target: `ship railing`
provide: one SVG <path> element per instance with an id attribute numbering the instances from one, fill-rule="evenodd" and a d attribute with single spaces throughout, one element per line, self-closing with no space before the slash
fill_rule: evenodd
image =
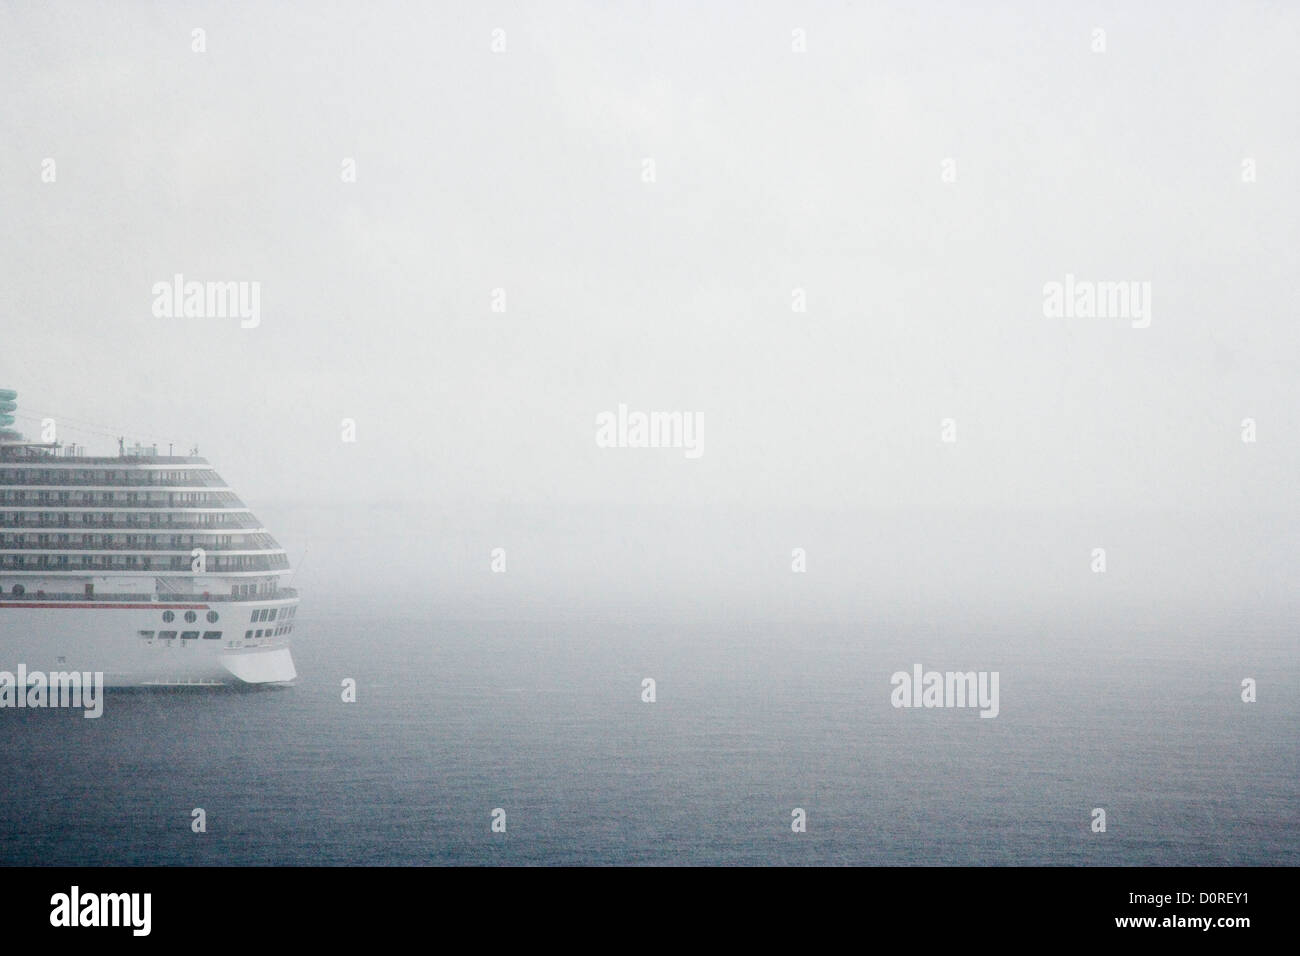
<path id="1" fill-rule="evenodd" d="M 293 599 L 299 596 L 296 588 L 281 588 L 276 591 L 250 595 L 211 594 L 206 593 L 192 594 L 170 593 L 164 594 L 119 592 L 86 594 L 77 592 L 57 593 L 39 591 L 17 595 L 7 592 L 0 595 L 0 602 L 58 601 L 90 603 L 111 602 L 146 602 L 163 604 L 178 603 L 247 603 Z"/>
<path id="2" fill-rule="evenodd" d="M 60 455 L 34 454 L 22 456 L 12 456 L 20 459 L 24 464 L 45 461 L 62 465 L 73 463 L 77 466 L 92 467 L 109 466 L 124 467 L 124 463 L 143 463 L 152 465 L 167 464 L 190 465 L 202 465 L 211 468 L 211 464 L 206 458 L 191 456 L 146 455 L 92 456 L 64 454 Z M 29 442 L 13 444 L 13 448 L 28 447 L 57 447 L 52 445 Z"/>
<path id="3" fill-rule="evenodd" d="M 62 479 L 24 475 L 17 478 L 11 477 L 4 479 L 2 483 L 7 487 L 43 486 L 51 488 L 78 487 L 105 487 L 139 489 L 183 488 L 218 489 L 229 488 L 222 479 L 195 479 L 185 480 L 171 479 L 167 481 L 91 479 Z"/>
<path id="4" fill-rule="evenodd" d="M 284 549 L 278 546 L 264 546 L 260 544 L 212 544 L 198 543 L 178 545 L 160 542 L 155 544 L 141 543 L 129 544 L 52 542 L 44 543 L 0 543 L 0 552 L 21 551 L 36 551 L 50 553 L 68 551 L 93 551 L 134 552 L 140 554 L 168 554 L 181 553 L 188 557 L 196 547 L 208 553 L 239 552 L 261 554 L 280 554 Z"/>
<path id="5" fill-rule="evenodd" d="M 0 507 L 36 507 L 49 511 L 58 511 L 62 509 L 93 509 L 97 511 L 116 511 L 120 509 L 144 509 L 151 511 L 179 511 L 187 509 L 198 509 L 202 511 L 247 511 L 248 507 L 232 492 L 212 492 L 222 497 L 207 501 L 162 501 L 161 497 L 148 501 L 111 501 L 95 500 L 63 501 L 59 498 L 35 498 L 35 493 L 50 496 L 58 492 L 21 492 L 22 496 L 0 492 Z M 158 492 L 164 496 L 168 494 L 188 494 L 188 492 Z"/>

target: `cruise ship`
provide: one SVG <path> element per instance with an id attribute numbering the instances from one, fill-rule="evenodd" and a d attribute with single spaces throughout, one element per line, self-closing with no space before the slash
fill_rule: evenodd
<path id="1" fill-rule="evenodd" d="M 0 388 L 0 670 L 103 672 L 105 686 L 262 684 L 291 682 L 297 676 L 289 645 L 298 606 L 298 593 L 284 584 L 291 571 L 285 551 L 203 457 L 159 455 L 156 447 L 120 443 L 117 457 L 87 457 L 78 446 L 27 440 L 13 428 L 17 394 Z"/>

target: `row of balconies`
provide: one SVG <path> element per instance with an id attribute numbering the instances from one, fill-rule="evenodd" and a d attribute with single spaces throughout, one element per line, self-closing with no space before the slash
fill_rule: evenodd
<path id="1" fill-rule="evenodd" d="M 15 592 L 13 588 L 0 587 L 0 601 L 24 601 L 35 600 L 50 601 L 137 602 L 148 600 L 161 606 L 171 603 L 254 602 L 294 599 L 298 597 L 297 589 L 281 588 L 246 594 L 212 594 L 204 593 L 190 594 L 168 593 L 164 594 L 75 592 L 47 592 L 43 590 L 31 591 L 21 585 L 14 585 L 21 590 Z"/>
<path id="2" fill-rule="evenodd" d="M 196 515 L 183 513 L 165 514 L 152 514 L 109 512 L 80 512 L 75 515 L 61 512 L 0 512 L 0 529 L 33 527 L 75 530 L 87 527 L 100 527 L 118 530 L 143 529 L 169 529 L 202 530 L 212 528 L 247 530 L 261 527 L 260 521 L 245 511 L 217 512 L 207 515 Z"/>
<path id="3" fill-rule="evenodd" d="M 42 535 L 0 534 L 0 550 L 101 550 L 164 551 L 199 547 L 206 551 L 271 550 L 279 549 L 279 545 L 270 534 L 219 536 L 240 539 L 214 541 L 197 539 L 219 537 L 218 535 L 128 535 L 124 541 L 116 535 Z"/>
<path id="4" fill-rule="evenodd" d="M 209 461 L 203 457 L 187 456 L 147 455 L 109 456 L 57 455 L 32 454 L 30 449 L 13 448 L 8 450 L 4 458 L 23 463 L 38 463 L 43 466 L 65 463 L 73 466 L 70 470 L 76 470 L 81 468 L 106 466 L 120 470 L 128 463 L 135 465 L 198 465 L 211 467 Z"/>
<path id="5" fill-rule="evenodd" d="M 217 505 L 224 507 L 245 507 L 236 494 L 226 491 L 178 492 L 98 492 L 34 491 L 5 489 L 0 491 L 0 506 L 49 507 L 91 507 L 99 505 L 111 505 L 136 508 L 187 508 Z"/>
<path id="6" fill-rule="evenodd" d="M 168 472 L 158 471 L 139 471 L 94 473 L 65 469 L 32 469 L 0 468 L 0 486 L 29 486 L 74 487 L 93 486 L 142 488 L 159 487 L 225 487 L 225 483 L 215 471 Z"/>
<path id="7" fill-rule="evenodd" d="M 152 557 L 145 555 L 57 555 L 44 553 L 35 555 L 0 554 L 0 571 L 40 572 L 45 571 L 96 573 L 118 571 L 191 571 L 192 561 L 189 552 L 171 557 Z M 205 572 L 214 574 L 240 572 L 285 570 L 289 568 L 288 556 L 282 553 L 266 555 L 207 555 L 205 563 Z"/>

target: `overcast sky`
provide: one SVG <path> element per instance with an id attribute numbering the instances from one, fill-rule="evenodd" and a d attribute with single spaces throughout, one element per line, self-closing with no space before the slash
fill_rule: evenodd
<path id="1" fill-rule="evenodd" d="M 61 420 L 64 438 L 91 439 L 71 424 L 197 445 L 248 500 L 501 502 L 855 509 L 1134 508 L 1296 510 L 1298 334 L 1299 7 L 1283 3 L 1042 4 L 874 3 L 358 4 L 6 3 L 0 10 L 0 385 L 19 389 L 22 412 Z M 179 272 L 188 279 L 261 282 L 260 326 L 244 330 L 236 318 L 156 318 L 151 287 Z M 620 405 L 701 415 L 703 453 L 596 447 L 595 416 Z M 1083 280 L 1150 282 L 1151 320 L 1045 317 L 1043 286 L 1070 273 Z M 357 420 L 357 442 L 341 441 L 341 419 Z M 1257 442 L 1240 440 L 1246 417 L 1257 420 Z M 941 442 L 942 419 L 954 419 L 957 442 Z M 793 289 L 806 289 L 807 312 L 792 311 Z M 506 290 L 506 313 L 491 311 L 495 288 Z"/>

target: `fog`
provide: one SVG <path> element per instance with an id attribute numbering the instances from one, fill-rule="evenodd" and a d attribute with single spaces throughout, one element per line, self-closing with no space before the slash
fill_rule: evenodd
<path id="1" fill-rule="evenodd" d="M 117 436 L 199 448 L 292 553 L 306 601 L 395 597 L 425 614 L 541 614 L 647 611 L 737 615 L 1006 614 L 1184 607 L 1277 615 L 1295 604 L 1298 451 L 1297 116 L 1280 99 L 1300 87 L 1294 44 L 1300 9 L 1272 4 L 1009 4 L 987 11 L 954 4 L 472 4 L 173 5 L 53 3 L 0 8 L 0 386 L 19 390 L 19 426 L 33 435 L 52 417 L 62 439 L 113 454 Z M 619 408 L 692 414 L 703 423 L 699 458 L 678 448 L 598 447 L 596 418 Z M 1044 286 L 1067 280 L 1150 283 L 1147 316 L 1048 318 Z M 159 317 L 155 284 L 185 281 L 260 283 L 256 325 L 229 316 Z"/>

